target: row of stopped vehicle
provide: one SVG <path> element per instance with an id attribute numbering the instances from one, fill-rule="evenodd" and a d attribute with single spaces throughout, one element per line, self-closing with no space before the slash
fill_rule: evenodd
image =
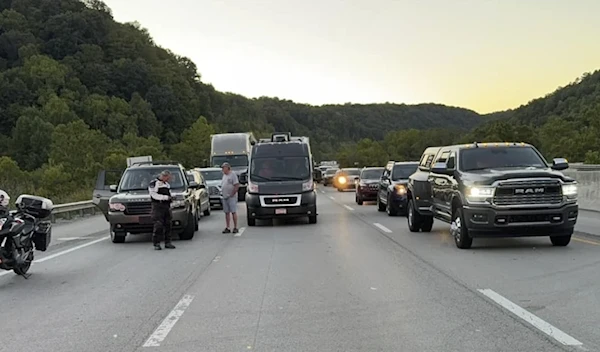
<path id="1" fill-rule="evenodd" d="M 469 249 L 475 237 L 500 237 L 549 236 L 552 244 L 556 246 L 565 246 L 569 244 L 578 217 L 577 182 L 560 171 L 568 168 L 567 160 L 559 158 L 548 163 L 537 149 L 527 143 L 479 143 L 427 148 L 422 155 L 416 172 L 408 178 L 408 225 L 411 232 L 430 231 L 435 219 L 449 223 L 457 248 Z"/>

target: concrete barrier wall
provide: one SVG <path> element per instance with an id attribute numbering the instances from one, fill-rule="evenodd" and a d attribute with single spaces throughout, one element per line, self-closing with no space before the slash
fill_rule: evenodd
<path id="1" fill-rule="evenodd" d="M 578 181 L 578 196 L 580 208 L 588 210 L 591 210 L 600 212 L 600 166 L 598 166 L 598 170 L 594 170 L 592 166 L 588 166 L 580 168 L 574 166 L 564 171 L 564 174 L 570 176 Z"/>

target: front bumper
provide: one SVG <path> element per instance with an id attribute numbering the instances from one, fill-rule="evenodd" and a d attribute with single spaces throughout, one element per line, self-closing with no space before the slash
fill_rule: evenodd
<path id="1" fill-rule="evenodd" d="M 317 215 L 316 198 L 316 193 L 312 192 L 301 193 L 301 198 L 300 205 L 296 206 L 261 206 L 259 195 L 246 193 L 246 198 L 247 216 L 252 218 L 261 219 L 286 218 L 293 218 L 307 216 L 313 216 Z"/>
<path id="2" fill-rule="evenodd" d="M 133 234 L 153 233 L 153 222 L 150 214 L 136 215 L 127 215 L 121 212 L 109 212 L 108 217 L 110 225 L 111 231 L 121 231 Z M 181 232 L 186 226 L 189 218 L 188 215 L 189 213 L 186 208 L 177 208 L 172 210 L 172 217 L 171 230 L 174 232 Z"/>
<path id="3" fill-rule="evenodd" d="M 369 201 L 373 201 L 377 199 L 378 190 L 377 189 L 373 189 L 362 187 L 359 186 L 356 190 L 356 192 L 362 200 Z"/>
<path id="4" fill-rule="evenodd" d="M 354 189 L 356 188 L 356 184 L 352 182 L 348 182 L 344 184 L 340 184 L 339 182 L 335 182 L 334 184 L 336 188 L 341 189 Z"/>
<path id="5" fill-rule="evenodd" d="M 222 202 L 222 196 L 220 196 L 214 195 L 216 196 L 211 196 L 209 197 L 210 207 L 213 208 L 221 208 L 223 207 Z"/>
<path id="6" fill-rule="evenodd" d="M 490 207 L 467 206 L 463 206 L 465 221 L 471 237 L 515 237 L 538 236 L 554 236 L 569 235 L 573 233 L 578 214 L 578 204 L 566 204 L 559 208 L 531 209 L 502 209 Z"/>

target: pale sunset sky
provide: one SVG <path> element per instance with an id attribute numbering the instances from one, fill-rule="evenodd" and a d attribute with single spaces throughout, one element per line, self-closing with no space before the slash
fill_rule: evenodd
<path id="1" fill-rule="evenodd" d="M 366 103 L 389 102 L 410 104 L 432 102 L 468 108 L 485 113 L 517 107 L 567 84 L 583 74 L 600 68 L 600 0 L 241 0 L 103 0 L 112 10 L 116 20 L 122 22 L 137 21 L 147 28 L 157 44 L 193 60 L 197 65 L 203 81 L 214 85 L 216 89 L 242 94 L 248 97 L 271 96 L 317 105 L 332 103 Z"/>

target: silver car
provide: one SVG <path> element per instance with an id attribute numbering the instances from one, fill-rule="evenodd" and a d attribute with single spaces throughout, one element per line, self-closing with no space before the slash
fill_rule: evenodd
<path id="1" fill-rule="evenodd" d="M 223 174 L 221 168 L 213 168 L 201 168 L 195 169 L 200 172 L 203 177 L 207 187 L 209 195 L 210 204 L 211 208 L 222 208 L 222 198 L 221 185 Z"/>

